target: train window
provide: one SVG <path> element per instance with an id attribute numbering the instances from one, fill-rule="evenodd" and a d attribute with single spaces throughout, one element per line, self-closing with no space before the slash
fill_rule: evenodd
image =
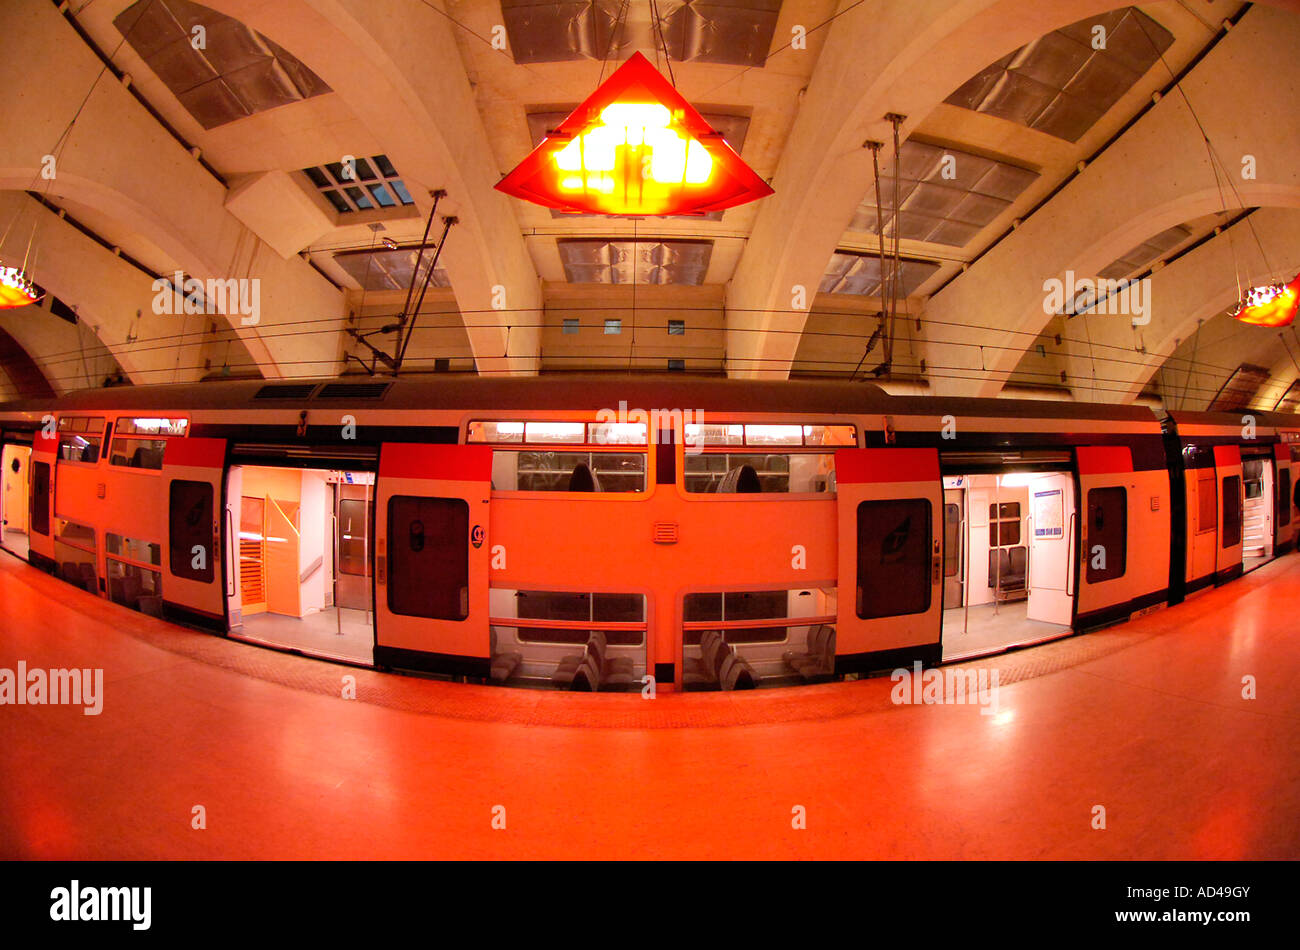
<path id="1" fill-rule="evenodd" d="M 492 489 L 499 491 L 562 492 L 644 492 L 647 486 L 647 424 L 643 422 L 475 422 L 469 424 L 467 439 L 469 443 L 505 443 L 519 447 L 493 451 Z"/>
<path id="2" fill-rule="evenodd" d="M 684 596 L 682 629 L 683 683 L 687 689 L 739 689 L 739 678 L 755 686 L 765 681 L 809 679 L 834 673 L 834 627 L 837 611 L 838 589 L 832 587 L 691 593 Z"/>
<path id="3" fill-rule="evenodd" d="M 388 607 L 394 614 L 458 621 L 468 618 L 469 574 L 469 505 L 462 499 L 393 496 L 388 504 Z"/>
<path id="4" fill-rule="evenodd" d="M 926 612 L 931 601 L 930 547 L 931 541 L 931 520 L 930 503 L 924 499 L 863 501 L 857 508 L 857 581 L 856 610 L 858 618 L 869 619 Z"/>
<path id="5" fill-rule="evenodd" d="M 856 446 L 856 431 L 853 426 L 833 425 L 702 424 L 685 426 L 685 454 L 684 487 L 690 493 L 818 494 L 834 492 L 834 453 L 809 451 L 811 447 Z"/>
<path id="6" fill-rule="evenodd" d="M 215 563 L 219 554 L 211 549 L 214 538 L 214 489 L 210 483 L 177 479 L 171 482 L 169 496 L 169 564 L 171 572 L 176 577 L 204 583 L 211 583 L 215 576 Z"/>
<path id="7" fill-rule="evenodd" d="M 188 419 L 139 417 L 118 419 L 114 426 L 114 437 L 110 446 L 110 463 L 116 466 L 154 470 L 160 470 L 167 439 L 173 437 L 184 437 L 188 428 Z"/>
<path id="8" fill-rule="evenodd" d="M 1105 487 L 1088 491 L 1087 510 L 1088 525 L 1087 538 L 1087 549 L 1084 553 L 1087 566 L 1086 579 L 1089 584 L 1123 577 L 1126 568 L 1127 526 L 1127 493 L 1124 487 Z"/>
<path id="9" fill-rule="evenodd" d="M 58 424 L 59 439 L 58 460 L 63 461 L 93 463 L 98 462 L 102 446 L 105 422 L 101 417 L 60 417 Z"/>
<path id="10" fill-rule="evenodd" d="M 1218 501 L 1216 495 L 1216 480 L 1214 468 L 1197 470 L 1196 482 L 1197 486 L 1198 510 L 1197 534 L 1216 531 L 1218 524 Z"/>
<path id="11" fill-rule="evenodd" d="M 50 532 L 50 464 L 34 460 L 31 467 L 31 498 L 30 525 L 33 532 L 48 536 Z"/>
<path id="12" fill-rule="evenodd" d="M 1020 504 L 1016 502 L 989 504 L 989 547 L 1012 546 L 1021 544 Z"/>
<path id="13" fill-rule="evenodd" d="M 340 499 L 339 504 L 338 524 L 339 528 L 339 546 L 338 563 L 340 573 L 366 577 L 368 535 L 367 502 L 361 499 Z"/>
<path id="14" fill-rule="evenodd" d="M 945 530 L 944 545 L 944 577 L 953 577 L 958 575 L 960 568 L 961 540 L 961 507 L 957 504 L 944 504 L 944 526 Z"/>
<path id="15" fill-rule="evenodd" d="M 61 518 L 56 518 L 54 552 L 59 574 L 63 579 L 92 593 L 98 594 L 96 534 L 94 528 Z"/>
<path id="16" fill-rule="evenodd" d="M 512 629 L 518 642 L 526 643 L 585 644 L 594 630 L 600 630 L 610 646 L 637 646 L 645 643 L 646 599 L 643 594 L 542 591 L 493 589 L 493 626 Z M 557 621 L 576 625 L 562 628 L 550 625 Z M 537 621 L 538 625 L 530 625 L 527 621 Z M 603 623 L 612 627 L 599 627 Z"/>
<path id="17" fill-rule="evenodd" d="M 1277 498 L 1275 506 L 1279 525 L 1289 525 L 1291 521 L 1291 469 L 1279 467 L 1277 477 Z"/>
<path id="18" fill-rule="evenodd" d="M 1223 516 L 1223 530 L 1222 547 L 1226 549 L 1242 544 L 1242 518 L 1241 477 L 1233 475 L 1222 479 Z"/>
<path id="19" fill-rule="evenodd" d="M 106 548 L 106 568 L 109 597 L 115 602 L 155 616 L 161 616 L 161 575 L 157 568 L 161 561 L 159 544 L 139 539 L 134 539 L 110 532 L 105 534 Z"/>

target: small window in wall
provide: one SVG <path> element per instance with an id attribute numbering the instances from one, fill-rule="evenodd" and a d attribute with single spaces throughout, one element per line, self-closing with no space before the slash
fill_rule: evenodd
<path id="1" fill-rule="evenodd" d="M 102 446 L 105 422 L 102 418 L 68 416 L 59 418 L 58 427 L 59 438 L 58 455 L 59 461 L 79 462 L 91 464 L 98 462 Z"/>
<path id="2" fill-rule="evenodd" d="M 498 491 L 561 492 L 644 492 L 647 486 L 647 424 L 639 422 L 620 422 L 474 421 L 469 424 L 467 438 L 468 443 L 514 444 L 517 448 L 494 450 L 491 488 Z"/>
<path id="3" fill-rule="evenodd" d="M 989 504 L 989 547 L 1013 546 L 1020 545 L 1021 539 L 1020 504 L 1016 502 Z"/>
<path id="4" fill-rule="evenodd" d="M 125 467 L 158 470 L 162 468 L 164 449 L 169 438 L 182 437 L 186 434 L 189 422 L 185 418 L 119 418 L 114 426 L 114 435 L 110 448 L 110 461 L 112 465 Z"/>
<path id="5" fill-rule="evenodd" d="M 206 482 L 174 480 L 170 484 L 169 517 L 170 570 L 174 576 L 204 583 L 211 583 L 215 576 L 215 565 L 220 553 L 213 551 L 214 493 L 212 485 Z"/>
<path id="6" fill-rule="evenodd" d="M 668 335 L 685 335 L 685 320 L 670 320 L 668 322 Z"/>
<path id="7" fill-rule="evenodd" d="M 160 560 L 160 545 L 146 540 L 135 539 L 109 532 L 106 536 L 106 567 L 109 597 L 114 602 L 154 616 L 162 615 Z"/>
<path id="8" fill-rule="evenodd" d="M 1226 549 L 1239 545 L 1242 541 L 1242 515 L 1241 478 L 1235 475 L 1226 477 L 1222 480 L 1223 512 L 1223 532 L 1222 547 Z"/>
<path id="9" fill-rule="evenodd" d="M 858 618 L 867 619 L 925 612 L 930 608 L 931 596 L 930 551 L 931 541 L 930 504 L 926 499 L 863 501 L 857 508 L 857 552 L 858 556 L 856 610 Z"/>
<path id="10" fill-rule="evenodd" d="M 607 335 L 616 335 L 621 334 L 621 319 L 606 319 L 604 322 L 604 333 Z"/>
<path id="11" fill-rule="evenodd" d="M 1291 469 L 1279 467 L 1277 479 L 1277 498 L 1275 507 L 1278 524 L 1283 526 L 1291 524 Z"/>
<path id="12" fill-rule="evenodd" d="M 458 621 L 468 618 L 469 578 L 468 546 L 469 542 L 468 504 L 462 499 L 393 496 L 388 504 L 388 607 L 394 614 Z"/>
<path id="13" fill-rule="evenodd" d="M 95 594 L 98 594 L 97 557 L 96 534 L 94 528 L 61 518 L 55 518 L 54 552 L 60 578 Z"/>
<path id="14" fill-rule="evenodd" d="M 31 467 L 31 509 L 29 519 L 32 531 L 45 536 L 50 536 L 50 464 L 34 460 Z"/>
<path id="15" fill-rule="evenodd" d="M 685 426 L 685 488 L 689 493 L 812 494 L 834 493 L 834 447 L 856 446 L 856 428 L 849 425 L 721 424 Z"/>
<path id="16" fill-rule="evenodd" d="M 578 319 L 566 318 L 562 322 L 562 333 L 565 335 L 575 335 L 579 333 L 580 327 Z"/>
<path id="17" fill-rule="evenodd" d="M 1124 487 L 1109 487 L 1089 490 L 1087 508 L 1088 526 L 1087 549 L 1084 553 L 1087 566 L 1086 579 L 1089 584 L 1123 577 L 1126 567 L 1127 527 L 1127 495 Z"/>
<path id="18" fill-rule="evenodd" d="M 1216 491 L 1216 474 L 1213 468 L 1196 470 L 1196 477 L 1198 512 L 1196 534 L 1214 532 L 1218 526 L 1218 501 Z"/>

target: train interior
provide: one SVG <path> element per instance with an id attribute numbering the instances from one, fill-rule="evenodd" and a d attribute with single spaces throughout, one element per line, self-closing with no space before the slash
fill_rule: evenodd
<path id="1" fill-rule="evenodd" d="M 942 655 L 944 660 L 982 655 L 1070 634 L 1076 580 L 1070 573 L 1072 565 L 1073 529 L 1077 524 L 1073 477 L 1069 470 L 952 475 L 944 477 L 944 597 Z"/>
<path id="2" fill-rule="evenodd" d="M 645 594 L 527 590 L 493 588 L 489 592 L 491 675 L 493 682 L 515 686 L 586 691 L 640 691 L 647 671 L 647 608 Z"/>
<path id="3" fill-rule="evenodd" d="M 1252 459 L 1243 455 L 1242 463 L 1243 483 L 1242 532 L 1242 550 L 1243 570 L 1249 571 L 1265 563 L 1274 556 L 1274 502 L 1276 495 L 1274 488 L 1274 457 L 1270 454 Z"/>
<path id="4" fill-rule="evenodd" d="M 833 587 L 686 594 L 683 605 L 683 688 L 690 690 L 727 690 L 781 686 L 832 679 L 835 671 L 835 623 L 837 608 L 837 589 Z"/>
<path id="5" fill-rule="evenodd" d="M 227 517 L 238 546 L 230 561 L 237 563 L 236 592 L 230 603 L 231 634 L 239 638 L 317 656 L 368 664 L 373 661 L 374 620 L 370 566 L 371 519 L 374 473 L 358 471 L 332 471 L 245 465 L 231 467 L 227 483 Z"/>
<path id="6" fill-rule="evenodd" d="M 25 559 L 29 551 L 28 528 L 29 504 L 29 470 L 32 451 L 30 447 L 5 443 L 2 456 L 3 476 L 3 488 L 0 494 L 0 546 Z"/>

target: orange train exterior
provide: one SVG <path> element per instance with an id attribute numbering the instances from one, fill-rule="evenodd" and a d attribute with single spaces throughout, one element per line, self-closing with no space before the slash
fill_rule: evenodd
<path id="1" fill-rule="evenodd" d="M 1070 548 L 1064 588 L 1073 631 L 1119 622 L 1241 573 L 1240 511 L 1243 459 L 1267 466 L 1275 504 L 1266 550 L 1273 557 L 1292 549 L 1298 525 L 1290 445 L 1300 417 L 1157 414 L 1146 408 L 1032 401 L 894 397 L 867 383 L 770 383 L 678 378 L 422 378 L 398 380 L 242 381 L 84 391 L 51 401 L 0 405 L 4 441 L 31 446 L 29 561 L 107 597 L 104 539 L 128 537 L 156 547 L 163 616 L 225 633 L 238 613 L 238 536 L 230 507 L 232 468 L 249 464 L 374 472 L 372 549 L 375 665 L 486 679 L 493 665 L 503 592 L 581 592 L 642 597 L 640 614 L 593 624 L 645 652 L 635 671 L 666 689 L 685 682 L 705 626 L 741 632 L 781 621 L 699 621 L 698 605 L 746 591 L 823 591 L 804 623 L 834 629 L 833 674 L 864 673 L 942 658 L 944 476 L 975 472 L 1058 471 L 1069 475 L 1079 508 L 1054 529 Z M 1123 574 L 1093 571 L 1088 555 L 1103 528 L 1085 500 L 1104 490 L 1122 490 Z M 55 549 L 80 550 L 68 524 L 89 536 L 84 563 L 66 568 Z M 556 475 L 554 459 L 587 459 Z M 534 629 L 566 625 L 539 619 Z"/>

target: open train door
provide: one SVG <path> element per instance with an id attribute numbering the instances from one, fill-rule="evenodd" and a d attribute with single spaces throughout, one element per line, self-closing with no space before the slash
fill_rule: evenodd
<path id="1" fill-rule="evenodd" d="M 489 674 L 489 562 L 491 548 L 487 539 L 493 450 L 487 446 L 384 443 L 381 448 L 376 494 L 375 597 L 375 661 L 376 665 L 486 678 Z"/>
<path id="2" fill-rule="evenodd" d="M 1243 528 L 1244 508 L 1243 469 L 1239 445 L 1215 445 L 1214 458 L 1220 498 L 1219 541 L 1216 565 L 1216 581 L 1221 584 L 1240 576 L 1243 571 L 1243 551 L 1244 533 Z"/>
<path id="3" fill-rule="evenodd" d="M 1274 445 L 1275 469 L 1275 477 L 1274 484 L 1276 496 L 1274 508 L 1274 524 L 1275 528 L 1274 551 L 1277 556 L 1289 551 L 1293 548 L 1297 527 L 1293 514 L 1294 492 L 1294 475 L 1289 444 L 1279 443 Z"/>
<path id="4" fill-rule="evenodd" d="M 51 572 L 56 570 L 52 523 L 58 443 L 57 433 L 46 434 L 46 428 L 34 432 L 30 470 L 28 528 L 29 547 L 28 562 Z"/>
<path id="5" fill-rule="evenodd" d="M 1073 552 L 1077 530 L 1077 514 L 1073 478 L 1069 473 L 1054 473 L 1034 479 L 1029 485 L 1029 514 L 1026 520 L 1028 538 L 1027 619 L 1068 627 L 1072 624 L 1076 583 Z"/>
<path id="6" fill-rule="evenodd" d="M 836 452 L 839 593 L 837 610 L 836 665 L 837 672 L 872 671 L 913 661 L 938 662 L 941 656 L 943 495 L 937 448 L 842 449 Z"/>
<path id="7" fill-rule="evenodd" d="M 222 542 L 222 488 L 227 444 L 225 439 L 197 438 L 168 439 L 163 457 L 161 486 L 168 516 L 168 526 L 163 535 L 162 565 L 163 573 L 162 593 L 164 613 L 169 619 L 225 632 L 228 579 Z"/>

